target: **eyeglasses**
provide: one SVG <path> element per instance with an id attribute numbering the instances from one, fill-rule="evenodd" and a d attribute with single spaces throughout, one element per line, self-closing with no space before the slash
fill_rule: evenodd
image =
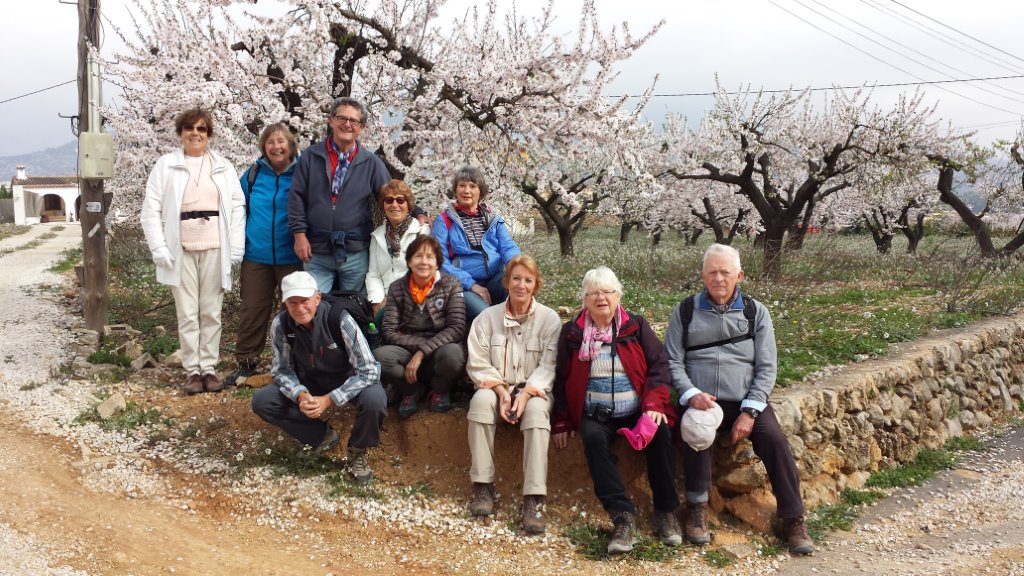
<path id="1" fill-rule="evenodd" d="M 201 134 L 206 134 L 210 128 L 204 125 L 197 125 L 185 124 L 181 127 L 183 132 L 195 131 Z"/>
<path id="2" fill-rule="evenodd" d="M 596 297 L 602 295 L 609 298 L 617 294 L 617 291 L 612 289 L 604 289 L 600 290 L 597 290 L 584 293 L 586 297 Z"/>
<path id="3" fill-rule="evenodd" d="M 340 115 L 333 115 L 332 118 L 336 120 L 339 125 L 344 125 L 349 124 L 355 126 L 362 125 L 363 122 L 359 119 L 349 117 Z"/>
<path id="4" fill-rule="evenodd" d="M 396 203 L 399 205 L 405 205 L 407 201 L 405 197 L 401 196 L 397 197 L 387 197 L 383 198 L 384 204 L 389 205 Z"/>

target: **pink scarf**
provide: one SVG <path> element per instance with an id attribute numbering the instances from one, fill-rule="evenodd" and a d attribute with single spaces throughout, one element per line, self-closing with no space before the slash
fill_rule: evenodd
<path id="1" fill-rule="evenodd" d="M 620 304 L 613 315 L 613 321 L 606 327 L 601 329 L 596 326 L 589 312 L 584 308 L 584 327 L 582 344 L 578 356 L 581 361 L 592 361 L 598 353 L 603 343 L 612 343 L 612 326 L 616 324 L 620 326 L 625 321 L 626 317 L 624 310 Z"/>

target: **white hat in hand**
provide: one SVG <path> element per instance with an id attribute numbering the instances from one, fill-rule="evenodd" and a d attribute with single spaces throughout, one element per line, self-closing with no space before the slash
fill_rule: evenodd
<path id="1" fill-rule="evenodd" d="M 716 403 L 710 409 L 702 410 L 691 407 L 685 410 L 682 418 L 680 427 L 682 440 L 686 442 L 694 451 L 701 451 L 710 447 L 714 442 L 717 430 L 723 421 L 723 412 L 720 406 Z"/>

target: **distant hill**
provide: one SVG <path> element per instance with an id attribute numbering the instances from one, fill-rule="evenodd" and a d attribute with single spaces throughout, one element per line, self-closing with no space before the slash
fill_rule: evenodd
<path id="1" fill-rule="evenodd" d="M 78 145 L 76 139 L 60 146 L 30 153 L 10 156 L 0 157 L 0 180 L 8 181 L 16 175 L 16 165 L 25 164 L 27 176 L 54 176 L 73 175 L 77 173 Z"/>

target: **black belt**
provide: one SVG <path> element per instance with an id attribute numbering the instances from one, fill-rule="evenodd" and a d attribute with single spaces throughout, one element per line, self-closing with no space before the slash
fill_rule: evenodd
<path id="1" fill-rule="evenodd" d="M 207 220 L 211 217 L 215 216 L 219 216 L 219 211 L 192 211 L 188 212 L 180 212 L 180 218 L 182 221 L 201 218 Z"/>

